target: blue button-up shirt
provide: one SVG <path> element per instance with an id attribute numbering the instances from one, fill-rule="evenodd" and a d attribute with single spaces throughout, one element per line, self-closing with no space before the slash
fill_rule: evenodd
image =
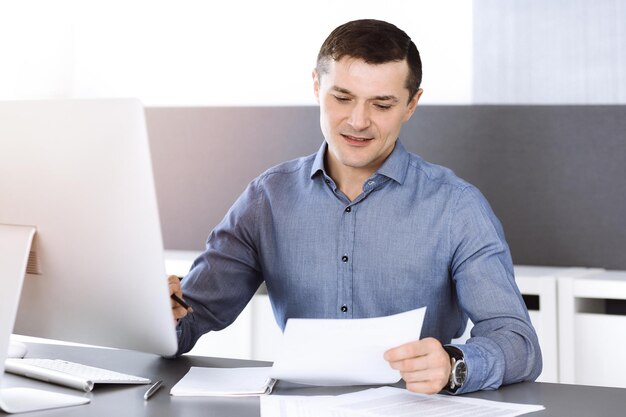
<path id="1" fill-rule="evenodd" d="M 362 318 L 388 315 L 427 306 L 421 337 L 434 337 L 445 344 L 462 334 L 469 316 L 474 325 L 471 339 L 459 347 L 464 353 L 469 375 L 460 392 L 497 388 L 502 384 L 537 378 L 542 368 L 540 348 L 525 305 L 515 282 L 510 254 L 501 226 L 482 194 L 473 186 L 455 176 L 451 170 L 427 162 L 406 150 L 398 140 L 393 152 L 378 170 L 364 184 L 362 193 L 352 202 L 340 191 L 324 167 L 325 144 L 313 155 L 284 163 L 270 169 L 252 181 L 208 239 L 205 251 L 194 263 L 183 283 L 185 297 L 195 311 L 179 323 L 179 353 L 188 351 L 203 333 L 224 328 L 234 321 L 261 284 L 265 280 L 277 323 L 283 328 L 288 318 Z"/>

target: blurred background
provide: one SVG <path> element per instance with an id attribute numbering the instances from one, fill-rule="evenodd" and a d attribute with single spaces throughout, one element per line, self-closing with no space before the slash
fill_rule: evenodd
<path id="1" fill-rule="evenodd" d="M 369 0 L 320 0 L 310 3 L 281 0 L 233 0 L 218 2 L 199 0 L 3 0 L 0 4 L 0 99 L 131 96 L 140 98 L 146 106 L 232 106 L 313 105 L 311 73 L 320 44 L 335 26 L 360 17 L 388 20 L 403 29 L 415 40 L 424 61 L 423 104 L 598 104 L 626 103 L 626 1 L 622 0 L 391 0 L 384 2 Z"/>

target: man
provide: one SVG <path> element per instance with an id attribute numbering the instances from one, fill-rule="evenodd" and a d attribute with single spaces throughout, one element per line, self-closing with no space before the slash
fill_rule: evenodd
<path id="1" fill-rule="evenodd" d="M 314 92 L 320 107 L 321 129 L 326 140 L 316 154 L 278 165 L 252 181 L 208 239 L 205 252 L 195 261 L 181 289 L 176 279 L 171 280 L 171 291 L 186 298 L 195 311 L 185 317 L 185 309 L 173 304 L 174 317 L 179 319 L 179 354 L 189 350 L 203 333 L 224 328 L 234 321 L 264 280 L 279 324 L 283 327 L 289 317 L 350 318 L 382 316 L 427 306 L 421 339 L 386 351 L 385 357 L 392 367 L 399 370 L 410 391 L 435 394 L 443 389 L 458 393 L 497 388 L 502 384 L 535 379 L 541 371 L 541 355 L 537 339 L 513 276 L 512 262 L 500 223 L 479 191 L 445 168 L 433 165 L 406 151 L 398 139 L 402 125 L 410 119 L 421 96 L 421 62 L 416 46 L 404 32 L 389 23 L 373 20 L 360 20 L 346 23 L 333 31 L 322 45 L 313 75 Z M 447 346 L 451 339 L 462 335 L 468 316 L 474 324 L 471 338 L 463 345 Z"/>

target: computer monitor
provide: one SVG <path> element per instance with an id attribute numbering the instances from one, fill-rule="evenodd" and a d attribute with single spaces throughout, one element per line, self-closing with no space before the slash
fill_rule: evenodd
<path id="1" fill-rule="evenodd" d="M 34 226 L 36 230 L 13 333 L 87 344 L 137 350 L 167 356 L 176 353 L 177 343 L 165 271 L 160 223 L 142 103 L 133 99 L 69 100 L 0 101 L 0 224 Z"/>

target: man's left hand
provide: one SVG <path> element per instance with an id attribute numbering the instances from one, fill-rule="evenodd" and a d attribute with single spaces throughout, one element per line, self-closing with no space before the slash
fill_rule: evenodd
<path id="1" fill-rule="evenodd" d="M 432 394 L 440 392 L 448 383 L 451 370 L 451 362 L 450 357 L 438 340 L 433 338 L 426 338 L 421 340 L 413 341 L 389 350 L 384 354 L 384 358 L 389 361 L 392 368 L 399 370 L 408 390 L 417 393 Z"/>

